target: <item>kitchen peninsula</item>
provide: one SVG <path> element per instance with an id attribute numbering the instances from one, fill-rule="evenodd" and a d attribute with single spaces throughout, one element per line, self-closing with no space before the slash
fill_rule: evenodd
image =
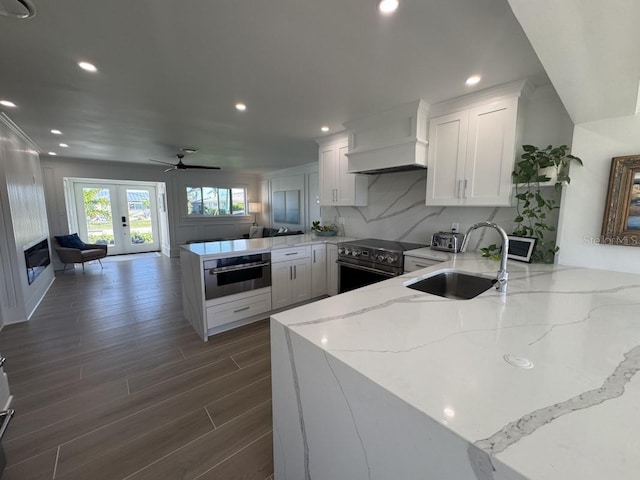
<path id="1" fill-rule="evenodd" d="M 182 277 L 183 314 L 205 342 L 211 335 L 267 317 L 272 312 L 288 306 L 324 296 L 337 293 L 337 271 L 334 263 L 328 262 L 337 255 L 337 243 L 352 239 L 345 237 L 320 237 L 310 234 L 198 243 L 182 245 L 180 254 Z M 220 279 L 215 282 L 223 290 L 219 296 L 206 292 L 215 271 L 221 271 Z M 209 267 L 214 262 L 222 268 Z M 234 283 L 238 285 L 237 289 L 230 288 Z M 275 286 L 271 283 L 272 272 Z M 329 253 L 325 248 L 326 244 L 329 248 Z"/>
<path id="2" fill-rule="evenodd" d="M 508 292 L 502 295 L 493 288 L 470 300 L 453 300 L 418 292 L 402 285 L 443 267 L 495 276 L 498 263 L 465 253 L 445 263 L 271 316 L 275 478 L 279 480 L 317 479 L 345 479 L 566 480 L 636 479 L 640 470 L 640 376 L 635 375 L 640 368 L 640 276 L 587 269 L 509 262 Z"/>

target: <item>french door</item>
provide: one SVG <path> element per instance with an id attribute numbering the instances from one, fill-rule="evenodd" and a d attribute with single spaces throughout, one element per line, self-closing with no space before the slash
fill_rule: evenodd
<path id="1" fill-rule="evenodd" d="M 159 244 L 157 222 L 157 199 L 155 186 L 147 186 L 92 183 L 75 183 L 76 210 L 78 218 L 78 233 L 83 240 L 89 243 L 99 243 L 108 245 L 108 255 L 122 254 L 146 252 L 159 250 Z"/>

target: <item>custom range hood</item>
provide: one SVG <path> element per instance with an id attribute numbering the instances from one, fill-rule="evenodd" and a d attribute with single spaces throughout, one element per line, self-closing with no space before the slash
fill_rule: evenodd
<path id="1" fill-rule="evenodd" d="M 420 169 L 425 169 L 427 165 L 427 124 L 428 104 L 422 100 L 417 100 L 369 117 L 345 123 L 349 135 L 348 168 L 349 173 L 356 173 L 373 174 Z"/>

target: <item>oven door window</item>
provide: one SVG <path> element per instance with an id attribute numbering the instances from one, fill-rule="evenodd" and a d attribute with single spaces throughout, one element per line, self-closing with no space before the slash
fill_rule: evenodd
<path id="1" fill-rule="evenodd" d="M 339 267 L 339 293 L 343 293 L 349 291 L 385 280 L 386 280 L 396 275 L 382 272 L 373 272 L 371 271 L 358 269 L 357 267 L 341 264 Z"/>

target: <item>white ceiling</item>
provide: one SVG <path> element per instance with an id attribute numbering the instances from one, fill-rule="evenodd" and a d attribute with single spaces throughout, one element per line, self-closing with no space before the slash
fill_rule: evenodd
<path id="1" fill-rule="evenodd" d="M 640 109 L 639 89 L 640 71 L 640 55 L 637 24 L 640 19 L 640 0 L 628 0 L 586 1 L 582 0 L 508 0 L 544 65 L 557 91 L 575 124 L 597 120 L 633 115 Z"/>
<path id="2" fill-rule="evenodd" d="M 263 172 L 309 162 L 318 158 L 314 138 L 321 136 L 320 127 L 326 123 L 336 132 L 342 123 L 421 98 L 431 103 L 528 76 L 537 86 L 548 82 L 545 72 L 505 0 L 403 0 L 395 15 L 383 18 L 377 13 L 375 0 L 182 0 L 35 0 L 39 12 L 34 19 L 20 20 L 0 16 L 0 98 L 14 101 L 19 108 L 2 108 L 41 148 L 67 157 L 149 163 L 149 168 L 162 168 L 146 159 L 171 161 L 179 146 L 197 146 L 201 152 L 188 158 L 188 162 L 254 172 Z M 98 74 L 85 73 L 75 65 L 81 59 L 97 64 Z M 482 74 L 482 83 L 470 89 L 463 84 L 470 74 Z M 249 108 L 242 114 L 233 108 L 236 101 L 244 101 Z M 49 133 L 51 128 L 63 130 L 62 138 Z M 70 144 L 68 149 L 59 148 L 59 141 Z"/>

